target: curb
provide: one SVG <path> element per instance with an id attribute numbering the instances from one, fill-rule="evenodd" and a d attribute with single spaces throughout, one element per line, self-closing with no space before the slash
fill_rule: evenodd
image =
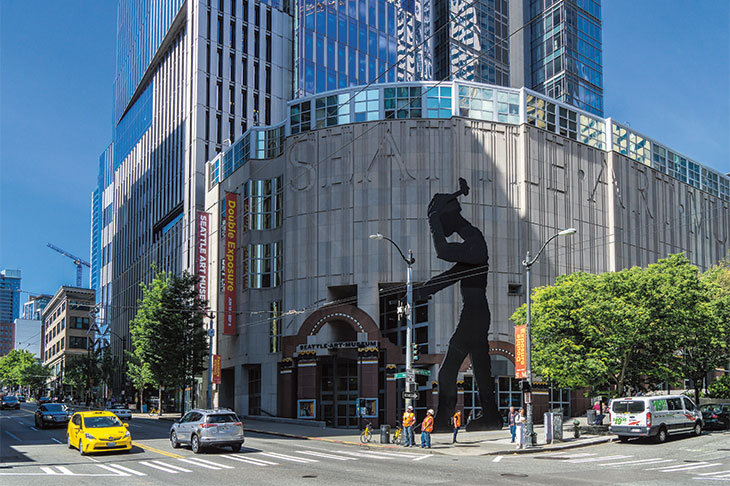
<path id="1" fill-rule="evenodd" d="M 573 442 L 545 447 L 538 446 L 533 448 L 512 450 L 505 450 L 488 452 L 478 455 L 485 456 L 511 455 L 513 454 L 529 454 L 554 451 L 584 447 L 606 443 L 616 440 L 615 437 L 610 436 L 604 438 L 583 442 Z M 246 432 L 304 440 L 310 440 L 365 447 L 392 449 L 401 450 L 402 446 L 369 443 L 365 444 L 355 442 L 315 437 L 311 437 L 281 432 L 275 432 L 249 428 L 243 428 Z M 424 454 L 453 455 L 434 450 L 423 451 Z"/>
<path id="2" fill-rule="evenodd" d="M 506 450 L 490 452 L 482 454 L 484 456 L 522 454 L 530 454 L 544 452 L 556 451 L 591 446 L 615 441 L 617 438 L 613 436 L 610 436 L 600 439 L 583 442 L 571 442 L 563 444 L 547 446 L 548 447 L 538 446 L 524 449 Z"/>

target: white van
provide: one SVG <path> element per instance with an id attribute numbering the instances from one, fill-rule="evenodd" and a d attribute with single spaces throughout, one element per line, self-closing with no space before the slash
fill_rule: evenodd
<path id="1" fill-rule="evenodd" d="M 617 435 L 621 441 L 625 441 L 632 437 L 653 437 L 655 441 L 660 443 L 665 441 L 668 435 L 678 434 L 691 432 L 695 436 L 700 435 L 702 430 L 702 414 L 691 399 L 682 395 L 665 395 L 661 396 L 642 396 L 612 399 L 609 407 L 610 417 L 610 432 Z"/>

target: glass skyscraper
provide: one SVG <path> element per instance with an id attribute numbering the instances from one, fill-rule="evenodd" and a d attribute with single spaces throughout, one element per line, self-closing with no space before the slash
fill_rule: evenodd
<path id="1" fill-rule="evenodd" d="M 302 0 L 297 3 L 294 33 L 296 40 L 295 67 L 296 95 L 302 96 L 355 85 L 362 85 L 372 82 L 389 82 L 430 79 L 433 72 L 432 43 L 428 40 L 419 49 L 412 49 L 429 37 L 431 32 L 431 0 L 349 0 L 322 2 L 311 0 Z M 388 69 L 404 57 L 393 69 Z"/>
<path id="2" fill-rule="evenodd" d="M 510 58 L 513 87 L 524 86 L 594 114 L 603 116 L 602 35 L 601 10 L 600 0 L 519 0 L 510 4 L 512 31 L 516 31 L 520 20 L 525 26 L 511 42 Z"/>
<path id="3" fill-rule="evenodd" d="M 0 272 L 0 322 L 7 323 L 12 323 L 15 319 L 19 317 L 20 309 L 21 270 L 15 270 L 5 269 Z"/>

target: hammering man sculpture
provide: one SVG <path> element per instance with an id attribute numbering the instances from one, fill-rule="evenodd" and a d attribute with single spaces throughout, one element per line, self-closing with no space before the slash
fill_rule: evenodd
<path id="1" fill-rule="evenodd" d="M 491 317 L 486 295 L 488 263 L 488 250 L 483 234 L 461 215 L 461 208 L 457 197 L 469 195 L 469 186 L 464 178 L 459 178 L 460 189 L 452 194 L 435 194 L 428 205 L 428 218 L 437 258 L 454 263 L 450 269 L 431 279 L 422 286 L 414 290 L 414 300 L 422 300 L 447 287 L 459 282 L 463 305 L 458 325 L 450 339 L 447 353 L 441 365 L 438 376 L 439 390 L 438 410 L 434 420 L 434 431 L 447 432 L 453 429 L 449 421 L 456 407 L 457 395 L 456 383 L 459 369 L 468 353 L 479 390 L 482 414 L 467 425 L 467 430 L 480 430 L 501 429 L 503 422 L 494 398 L 494 387 L 489 354 L 488 334 Z M 463 242 L 448 242 L 446 238 L 458 233 Z"/>

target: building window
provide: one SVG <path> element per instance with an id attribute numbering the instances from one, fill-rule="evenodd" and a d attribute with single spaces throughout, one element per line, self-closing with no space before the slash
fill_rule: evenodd
<path id="1" fill-rule="evenodd" d="M 281 309 L 282 301 L 275 301 L 270 304 L 270 315 L 269 338 L 269 353 L 276 353 L 281 352 L 281 340 L 282 336 L 281 319 L 282 310 Z"/>
<path id="2" fill-rule="evenodd" d="M 411 87 L 385 88 L 383 91 L 383 96 L 385 112 L 385 117 L 402 119 L 413 118 L 421 118 L 422 114 L 422 94 L 420 86 Z"/>
<path id="3" fill-rule="evenodd" d="M 76 329 L 88 329 L 89 327 L 89 318 L 87 317 L 72 317 L 71 320 L 71 328 Z"/>
<path id="4" fill-rule="evenodd" d="M 65 329 L 65 318 L 62 318 L 60 325 L 60 329 L 63 330 Z"/>
<path id="5" fill-rule="evenodd" d="M 259 289 L 276 287 L 280 285 L 282 276 L 281 269 L 281 242 L 273 242 L 275 243 L 253 244 L 244 246 L 244 268 L 243 274 L 244 288 L 249 289 Z"/>
<path id="6" fill-rule="evenodd" d="M 76 349 L 87 349 L 87 338 L 85 337 L 73 336 L 69 336 L 69 348 Z"/>
<path id="7" fill-rule="evenodd" d="M 291 105 L 290 110 L 290 116 L 291 132 L 293 135 L 299 133 L 310 130 L 311 128 L 311 101 L 305 101 L 301 103 Z"/>
<path id="8" fill-rule="evenodd" d="M 395 284 L 390 286 L 383 285 L 384 289 L 380 296 L 380 326 L 382 334 L 397 346 L 405 348 L 406 344 L 406 317 L 399 309 L 404 310 L 406 298 L 404 290 L 405 284 Z M 415 302 L 413 317 L 413 343 L 419 345 L 419 354 L 429 354 L 428 333 L 429 324 L 428 317 L 428 300 Z"/>
<path id="9" fill-rule="evenodd" d="M 316 107 L 315 114 L 315 127 L 319 128 L 335 126 L 341 124 L 345 124 L 350 122 L 350 106 L 348 102 L 349 98 L 349 92 L 344 94 L 327 96 L 316 99 L 315 103 Z"/>
<path id="10" fill-rule="evenodd" d="M 66 349 L 64 347 L 64 342 L 65 338 L 62 337 L 60 341 L 60 349 L 62 350 Z"/>
<path id="11" fill-rule="evenodd" d="M 262 382 L 261 375 L 261 365 L 258 364 L 246 366 L 248 378 L 248 415 L 261 415 L 261 386 Z"/>
<path id="12" fill-rule="evenodd" d="M 357 93 L 354 100 L 355 122 L 362 122 L 376 120 L 379 118 L 379 89 L 370 89 Z"/>
<path id="13" fill-rule="evenodd" d="M 276 228 L 280 226 L 282 221 L 282 183 L 281 176 L 277 178 L 264 180 L 250 180 L 245 183 L 244 188 L 244 230 L 263 230 Z"/>
<path id="14" fill-rule="evenodd" d="M 426 114 L 428 118 L 451 118 L 452 114 L 452 87 L 434 87 L 426 90 Z"/>

